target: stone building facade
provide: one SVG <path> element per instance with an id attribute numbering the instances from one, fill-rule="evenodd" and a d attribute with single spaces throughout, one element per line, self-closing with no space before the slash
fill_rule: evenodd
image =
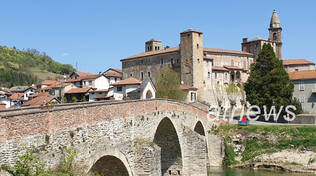
<path id="1" fill-rule="evenodd" d="M 203 33 L 192 29 L 190 29 L 180 33 L 180 43 L 178 47 L 167 47 L 163 48 L 161 41 L 153 39 L 145 43 L 145 52 L 141 53 L 122 59 L 123 78 L 133 77 L 137 79 L 142 80 L 149 76 L 155 83 L 155 77 L 161 68 L 169 67 L 179 73 L 181 81 L 181 85 L 190 86 L 197 89 L 197 97 L 198 101 L 208 103 L 206 104 L 217 106 L 218 104 L 217 99 L 218 99 L 217 95 L 221 94 L 225 105 L 229 106 L 227 95 L 225 95 L 225 87 L 230 83 L 234 83 L 237 85 L 246 82 L 250 71 L 250 65 L 254 62 L 264 43 L 268 43 L 272 45 L 279 58 L 281 59 L 282 53 L 282 48 L 281 33 L 282 29 L 276 11 L 274 11 L 271 20 L 269 29 L 270 37 L 268 40 L 258 39 L 250 41 L 247 39 L 243 39 L 242 47 L 242 51 L 237 51 L 231 50 L 210 48 L 204 47 L 203 38 Z M 237 102 L 237 106 L 240 106 L 241 95 L 239 96 Z"/>
<path id="2" fill-rule="evenodd" d="M 145 52 L 121 60 L 122 62 L 123 74 L 123 78 L 133 77 L 140 80 L 144 80 L 146 78 L 150 78 L 155 82 L 156 75 L 161 68 L 169 67 L 179 73 L 181 80 L 181 85 L 190 86 L 197 89 L 197 99 L 200 101 L 205 102 L 211 105 L 217 105 L 215 94 L 215 87 L 220 86 L 226 87 L 231 82 L 238 83 L 245 82 L 247 79 L 251 63 L 253 63 L 253 54 L 247 52 L 208 48 L 203 47 L 203 34 L 204 33 L 190 29 L 180 33 L 180 43 L 179 47 L 169 48 L 154 47 L 154 51 L 148 46 L 155 46 L 156 40 L 151 40 L 145 43 Z"/>

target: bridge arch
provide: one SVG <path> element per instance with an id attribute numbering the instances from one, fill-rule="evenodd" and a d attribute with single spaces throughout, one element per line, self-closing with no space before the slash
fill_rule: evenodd
<path id="1" fill-rule="evenodd" d="M 194 131 L 203 136 L 205 136 L 205 129 L 201 121 L 199 121 L 195 124 Z"/>
<path id="2" fill-rule="evenodd" d="M 106 152 L 105 152 L 94 157 L 96 158 L 93 163 L 88 172 L 89 174 L 98 173 L 105 176 L 119 175 L 122 176 L 133 176 L 133 173 L 125 156 L 120 152 L 116 150 L 111 150 L 111 149 Z"/>
<path id="3" fill-rule="evenodd" d="M 161 150 L 161 173 L 163 176 L 168 175 L 182 175 L 183 171 L 183 161 L 181 143 L 181 139 L 178 134 L 173 122 L 167 117 L 164 117 L 160 122 L 156 129 L 153 142 L 159 146 Z"/>

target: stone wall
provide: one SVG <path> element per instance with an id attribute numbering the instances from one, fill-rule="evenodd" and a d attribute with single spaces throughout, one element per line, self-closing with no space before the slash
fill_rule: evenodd
<path id="1" fill-rule="evenodd" d="M 206 152 L 206 148 L 210 151 L 219 143 L 202 142 L 210 138 L 207 132 L 212 126 L 219 123 L 212 117 L 208 117 L 207 112 L 192 106 L 177 102 L 160 99 L 154 100 L 114 102 L 105 102 L 84 103 L 54 106 L 48 109 L 34 108 L 23 108 L 18 111 L 0 111 L 1 140 L 0 141 L 0 164 L 14 164 L 18 156 L 26 152 L 26 148 L 36 148 L 40 153 L 41 159 L 46 162 L 49 166 L 54 167 L 58 164 L 64 146 L 74 146 L 78 153 L 76 161 L 76 167 L 83 169 L 85 172 L 94 171 L 90 168 L 98 168 L 96 163 L 107 163 L 107 161 L 114 161 L 118 163 L 123 163 L 126 168 L 126 172 L 119 168 L 118 172 L 128 173 L 128 175 L 161 175 L 162 171 L 161 164 L 162 160 L 160 156 L 168 156 L 174 150 L 168 149 L 164 152 L 158 142 L 155 142 L 155 137 L 158 126 L 164 119 L 170 120 L 178 138 L 178 145 L 180 146 L 181 154 L 175 163 L 171 163 L 165 170 L 168 173 L 186 175 L 205 175 L 207 162 L 211 164 L 221 166 L 221 156 L 210 156 L 211 152 Z M 198 121 L 202 123 L 206 134 L 205 138 L 201 137 L 197 132 L 194 132 L 194 128 Z M 176 136 L 172 142 L 177 143 Z M 118 160 L 108 160 L 116 158 Z M 196 171 L 196 173 L 191 173 L 191 171 Z M 211 157 L 213 160 L 206 159 Z"/>

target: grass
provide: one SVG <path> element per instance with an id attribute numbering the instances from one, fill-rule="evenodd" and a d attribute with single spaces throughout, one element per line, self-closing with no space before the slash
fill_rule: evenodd
<path id="1" fill-rule="evenodd" d="M 243 162 L 252 161 L 258 156 L 262 154 L 272 153 L 283 150 L 290 149 L 297 149 L 301 147 L 309 148 L 313 148 L 316 144 L 316 126 L 277 126 L 273 125 L 269 126 L 260 126 L 256 125 L 242 126 L 242 127 L 235 125 L 223 125 L 216 128 L 212 129 L 212 133 L 225 137 L 228 146 L 232 143 L 231 137 L 239 134 L 245 137 L 242 143 L 245 147 L 241 154 L 241 161 Z"/>
<path id="2" fill-rule="evenodd" d="M 53 73 L 46 71 L 40 70 L 40 68 L 32 67 L 34 68 L 30 68 L 30 72 L 34 75 L 38 77 L 38 79 L 43 80 L 50 79 L 54 80 L 59 79 L 63 79 L 63 76 L 58 74 Z"/>

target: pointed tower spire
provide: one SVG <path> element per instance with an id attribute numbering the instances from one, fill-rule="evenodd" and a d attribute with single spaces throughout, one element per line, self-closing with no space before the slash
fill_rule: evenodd
<path id="1" fill-rule="evenodd" d="M 281 28 L 280 22 L 279 18 L 277 14 L 277 11 L 274 9 L 271 19 L 270 24 L 270 28 Z"/>

